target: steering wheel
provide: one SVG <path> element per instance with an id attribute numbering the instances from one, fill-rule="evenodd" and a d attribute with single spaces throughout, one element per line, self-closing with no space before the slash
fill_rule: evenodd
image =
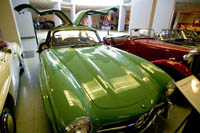
<path id="1" fill-rule="evenodd" d="M 40 53 L 44 50 L 49 48 L 47 44 L 46 43 L 45 41 L 44 43 L 40 44 L 38 50 L 39 54 Z"/>

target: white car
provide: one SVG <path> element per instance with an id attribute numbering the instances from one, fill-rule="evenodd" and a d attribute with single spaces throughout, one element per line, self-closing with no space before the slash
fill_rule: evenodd
<path id="1" fill-rule="evenodd" d="M 4 132 L 8 133 L 7 132 L 11 133 L 16 131 L 15 119 L 13 110 L 16 104 L 18 94 L 20 77 L 20 70 L 22 69 L 21 60 L 21 51 L 22 51 L 20 47 L 17 43 L 9 43 L 4 41 L 0 41 L 0 133 Z"/>

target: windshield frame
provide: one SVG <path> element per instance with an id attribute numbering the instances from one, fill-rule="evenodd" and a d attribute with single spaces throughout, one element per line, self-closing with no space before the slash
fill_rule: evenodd
<path id="1" fill-rule="evenodd" d="M 92 29 L 91 30 L 81 29 L 71 29 L 67 30 L 57 30 L 53 32 L 51 42 L 51 46 L 52 48 L 61 47 L 71 47 L 71 45 L 58 46 L 52 45 L 55 43 L 54 38 L 55 40 L 55 35 L 54 37 L 55 33 L 62 31 L 75 31 L 75 30 L 79 31 L 77 30 L 82 31 L 80 30 L 85 31 L 90 31 L 94 32 L 99 42 L 94 43 L 97 44 L 101 44 L 102 42 L 102 41 L 97 31 Z"/>
<path id="2" fill-rule="evenodd" d="M 136 36 L 138 37 L 134 39 L 155 39 L 156 37 L 155 31 L 152 29 L 131 29 L 130 32 L 130 37 L 133 37 L 133 31 L 136 32 L 141 30 L 145 30 L 148 31 L 153 32 L 153 36 L 152 38 L 150 34 L 150 37 L 142 37 Z M 136 30 L 138 31 L 135 31 Z"/>
<path id="3" fill-rule="evenodd" d="M 195 31 L 189 30 L 182 30 L 182 32 L 184 39 L 190 39 L 195 40 L 200 38 Z M 190 38 L 187 37 L 186 33 L 187 31 L 190 35 Z"/>
<path id="4" fill-rule="evenodd" d="M 160 40 L 165 41 L 172 41 L 178 39 L 184 39 L 184 38 L 180 32 L 177 31 L 179 30 L 167 29 L 162 29 L 162 30 L 159 34 L 159 36 Z M 168 38 L 166 39 L 164 39 L 163 34 L 161 33 L 166 32 L 167 32 L 168 36 L 167 34 Z M 177 33 L 176 38 L 174 39 L 172 39 L 172 36 L 175 36 L 173 33 L 172 35 L 172 31 L 174 33 L 175 31 L 176 35 Z M 180 38 L 177 38 L 177 36 L 178 35 Z"/>

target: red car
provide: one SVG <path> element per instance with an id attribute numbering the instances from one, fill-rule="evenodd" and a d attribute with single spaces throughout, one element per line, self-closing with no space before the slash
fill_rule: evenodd
<path id="1" fill-rule="evenodd" d="M 103 40 L 104 44 L 110 45 L 117 48 L 127 51 L 131 53 L 139 56 L 145 59 L 150 61 L 161 68 L 171 76 L 173 77 L 175 81 L 177 81 L 188 76 L 192 74 L 199 78 L 200 78 L 200 53 L 198 49 L 193 49 L 176 45 L 156 40 L 155 36 L 155 32 L 153 30 L 145 29 L 134 29 L 130 31 L 130 36 L 110 37 L 104 37 Z"/>

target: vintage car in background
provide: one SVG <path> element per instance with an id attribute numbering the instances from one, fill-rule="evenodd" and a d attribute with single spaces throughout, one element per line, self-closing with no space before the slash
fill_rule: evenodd
<path id="1" fill-rule="evenodd" d="M 43 22 L 39 22 L 40 24 L 40 30 L 47 30 L 51 29 L 55 27 L 54 21 L 48 20 Z"/>
<path id="2" fill-rule="evenodd" d="M 21 62 L 21 49 L 17 43 L 10 43 L 3 41 L 0 40 L 0 133 L 11 133 L 16 131 L 15 119 L 14 114 L 14 108 L 16 104 L 18 93 L 20 77 Z"/>
<path id="3" fill-rule="evenodd" d="M 106 14 L 118 10 L 114 8 L 98 11 L 91 10 L 83 11 L 77 14 L 76 19 L 72 22 L 63 14 L 59 11 L 55 10 L 50 10 L 45 12 L 41 12 L 29 5 L 18 5 L 15 9 L 20 12 L 27 8 L 34 10 L 39 14 L 51 14 L 56 12 L 57 16 L 60 17 L 64 24 L 49 31 L 45 42 L 39 45 L 40 60 L 39 71 L 40 83 L 44 106 L 47 114 L 53 126 L 55 132 L 79 133 L 98 132 L 108 132 L 133 131 L 137 132 L 146 130 L 151 125 L 158 115 L 164 111 L 168 112 L 167 110 L 169 106 L 168 96 L 173 92 L 176 87 L 171 77 L 159 68 L 151 63 L 141 58 L 110 46 L 102 45 L 97 31 L 89 27 L 79 26 L 79 24 L 86 14 Z"/>
<path id="4" fill-rule="evenodd" d="M 128 34 L 127 36 L 111 37 L 108 36 L 103 38 L 105 44 L 121 49 L 141 57 L 152 62 L 152 63 L 156 65 L 162 69 L 166 72 L 177 81 L 186 77 L 192 74 L 193 74 L 200 79 L 200 58 L 199 49 L 195 48 L 195 49 L 184 47 L 168 43 L 156 40 L 155 37 L 155 33 L 153 30 L 145 29 L 132 29 L 130 33 L 130 37 Z"/>
<path id="5" fill-rule="evenodd" d="M 176 29 L 163 29 L 158 35 L 158 39 L 162 41 L 178 45 L 180 46 L 191 47 L 191 48 L 200 47 L 200 39 L 198 35 L 195 31 L 190 30 Z"/>

